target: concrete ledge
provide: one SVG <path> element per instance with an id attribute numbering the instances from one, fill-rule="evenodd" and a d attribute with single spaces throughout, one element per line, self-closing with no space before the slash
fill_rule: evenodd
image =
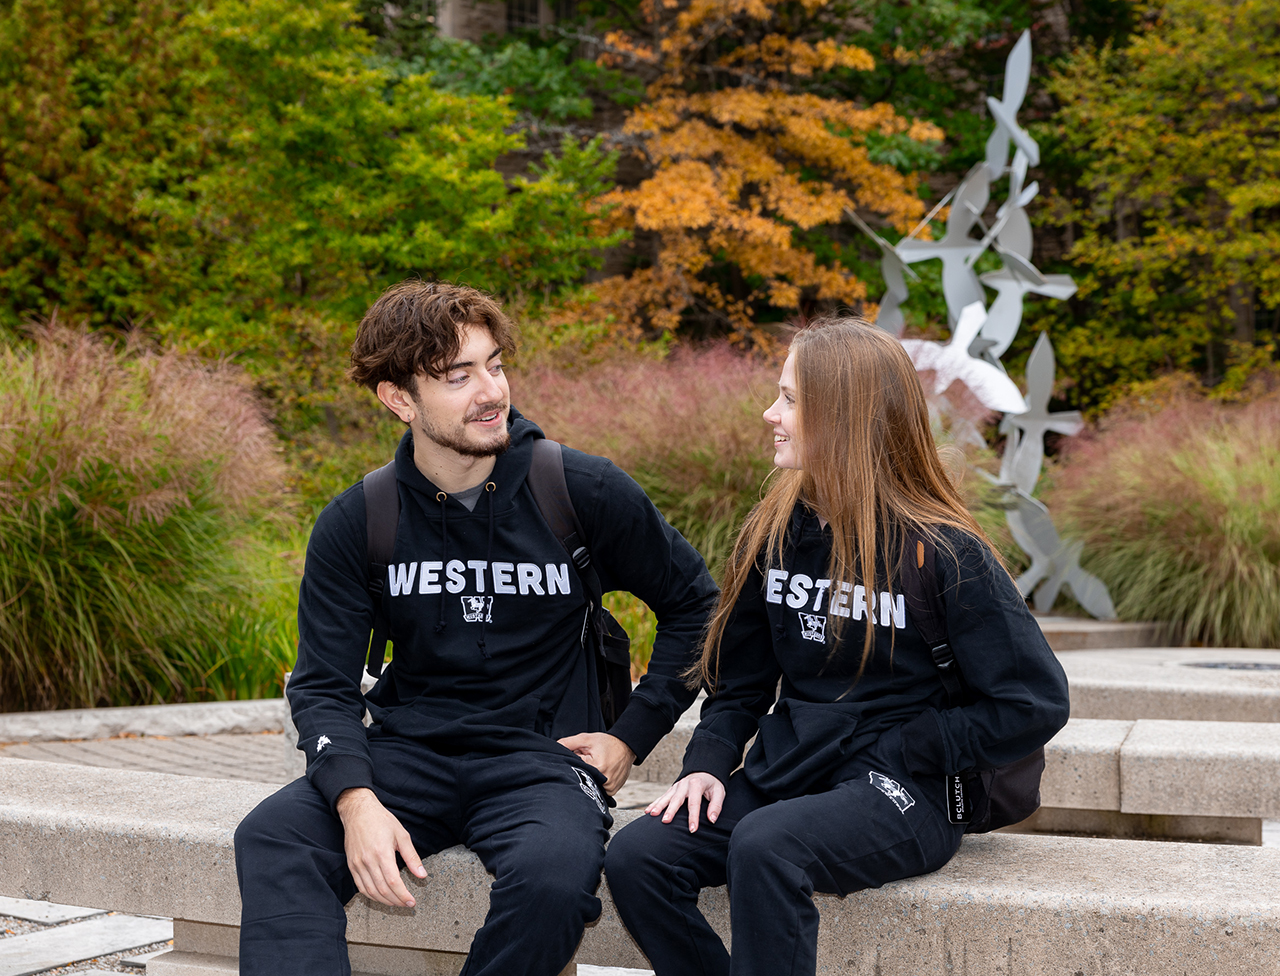
<path id="1" fill-rule="evenodd" d="M 820 971 L 886 976 L 962 970 L 971 976 L 1017 973 L 1084 973 L 1093 976 L 1175 972 L 1185 976 L 1273 976 L 1280 968 L 1280 849 L 997 834 L 967 838 L 956 857 L 940 871 L 842 899 L 821 895 Z M 231 846 L 234 824 L 272 788 L 258 785 L 0 759 L 0 894 L 175 917 L 175 949 L 182 954 L 181 921 L 234 927 L 239 913 Z M 469 941 L 487 911 L 489 877 L 472 854 L 455 847 L 428 860 L 428 880 L 407 879 L 420 901 L 415 911 L 384 909 L 358 897 L 348 908 L 350 940 L 367 946 L 457 954 Z M 604 914 L 585 936 L 576 961 L 600 965 L 643 967 L 645 962 L 621 924 L 603 886 Z M 703 909 L 723 930 L 728 926 L 723 888 L 704 892 Z"/>
<path id="2" fill-rule="evenodd" d="M 1133 648 L 1154 646 L 1167 641 L 1168 629 L 1157 623 L 1108 621 L 1081 618 L 1036 615 L 1037 620 L 1052 650 L 1056 652 L 1120 648 Z"/>
<path id="3" fill-rule="evenodd" d="M 1041 783 L 1042 802 L 1045 806 L 1117 811 L 1121 809 L 1121 749 L 1134 724 L 1129 721 L 1089 720 L 1071 719 L 1046 747 L 1046 767 Z"/>
<path id="4" fill-rule="evenodd" d="M 256 700 L 12 713 L 0 713 L 0 744 L 108 738 L 120 736 L 169 736 L 273 732 L 283 731 L 287 714 L 287 708 L 284 698 Z"/>
<path id="5" fill-rule="evenodd" d="M 1046 747 L 1046 767 L 1040 788 L 1044 807 L 1203 818 L 1280 818 L 1280 724 L 1142 720 L 1132 721 L 1072 718 Z M 678 775 L 684 750 L 696 724 L 696 709 L 690 709 L 644 764 L 636 768 L 634 777 L 651 782 L 671 782 Z M 1180 830 L 1189 831 L 1193 826 L 1185 823 Z M 1195 836 L 1185 831 L 1174 836 Z"/>
<path id="6" fill-rule="evenodd" d="M 1071 717 L 1121 720 L 1150 719 L 1237 722 L 1280 722 L 1280 650 L 1240 649 L 1151 648 L 1072 652 L 1058 656 L 1070 682 Z M 1244 669 L 1229 668 L 1231 664 L 1247 665 Z"/>
<path id="7" fill-rule="evenodd" d="M 1268 723 L 1187 722 L 1143 720 L 1135 722 L 1120 751 L 1121 811 L 1125 813 L 1280 818 L 1280 725 Z"/>

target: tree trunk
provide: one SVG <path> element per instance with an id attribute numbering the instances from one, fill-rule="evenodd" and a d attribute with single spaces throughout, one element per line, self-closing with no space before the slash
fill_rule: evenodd
<path id="1" fill-rule="evenodd" d="M 1255 340 L 1255 322 L 1253 292 L 1252 286 L 1236 281 L 1228 287 L 1227 298 L 1234 320 L 1233 338 L 1238 342 L 1252 345 Z"/>

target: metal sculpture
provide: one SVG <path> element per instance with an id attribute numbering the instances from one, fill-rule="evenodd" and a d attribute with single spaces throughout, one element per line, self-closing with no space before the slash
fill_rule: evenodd
<path id="1" fill-rule="evenodd" d="M 1083 429 L 1083 420 L 1079 411 L 1048 412 L 1048 403 L 1052 393 L 1055 371 L 1054 353 L 1047 334 L 1042 332 L 1028 360 L 1026 370 L 1027 390 L 1025 411 L 1017 414 L 1006 413 L 999 430 L 1014 439 L 1007 440 L 1000 477 L 1002 483 L 1011 485 L 1030 495 L 1038 481 L 1043 463 L 1043 436 L 1050 431 L 1072 437 Z"/>
<path id="2" fill-rule="evenodd" d="M 918 371 L 931 376 L 932 408 L 943 412 L 950 407 L 944 393 L 959 381 L 988 409 L 1005 414 L 999 428 L 1006 436 L 1000 475 L 992 479 L 1004 492 L 1003 501 L 1011 534 L 1031 560 L 1031 567 L 1016 581 L 1024 597 L 1033 595 L 1037 611 L 1048 612 L 1063 586 L 1069 589 L 1079 604 L 1095 617 L 1114 619 L 1114 608 L 1104 583 L 1079 567 L 1080 543 L 1061 539 L 1045 506 L 1031 497 L 1043 467 L 1045 432 L 1074 436 L 1083 426 L 1078 412 L 1048 412 L 1055 376 L 1054 354 L 1047 333 L 1040 336 L 1028 362 L 1025 401 L 999 362 L 1018 332 L 1027 293 L 1066 300 L 1077 287 L 1067 274 L 1044 275 L 1032 263 L 1033 235 L 1026 208 L 1039 193 L 1038 182 L 1025 183 L 1029 169 L 1039 163 L 1038 144 L 1016 119 L 1029 85 L 1032 58 L 1030 32 L 1024 32 L 1007 58 L 1002 98 L 986 98 L 995 126 L 987 142 L 985 159 L 970 170 L 962 180 L 907 237 L 894 244 L 887 241 L 850 210 L 849 216 L 883 251 L 882 268 L 887 287 L 877 324 L 901 339 L 905 321 L 901 307 L 908 299 L 907 276 L 919 281 L 910 264 L 941 258 L 943 291 L 953 335 L 947 343 L 902 339 Z M 993 182 L 1008 176 L 1008 193 L 988 228 L 983 220 Z M 945 234 L 938 240 L 920 240 L 919 235 L 950 201 Z M 1000 259 L 1001 267 L 978 276 L 975 265 L 989 251 Z M 982 441 L 972 422 L 962 421 L 956 425 L 964 439 Z M 998 294 L 988 310 L 984 285 Z"/>
<path id="3" fill-rule="evenodd" d="M 954 382 L 962 382 L 988 410 L 1010 414 L 1026 412 L 1027 406 L 1018 388 L 1001 368 L 969 354 L 970 345 L 976 339 L 986 320 L 987 314 L 981 302 L 974 302 L 963 309 L 956 324 L 950 341 L 945 344 L 922 340 L 902 339 L 902 344 L 912 359 L 918 372 L 933 373 L 932 394 L 943 395 Z"/>

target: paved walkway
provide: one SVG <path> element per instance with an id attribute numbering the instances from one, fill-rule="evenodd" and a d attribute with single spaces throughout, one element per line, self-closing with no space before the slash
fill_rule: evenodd
<path id="1" fill-rule="evenodd" d="M 198 776 L 271 783 L 285 783 L 284 763 L 286 746 L 281 733 L 166 737 L 153 736 L 58 742 L 36 742 L 0 746 L 0 757 Z"/>
<path id="2" fill-rule="evenodd" d="M 0 757 L 42 761 L 269 783 L 286 783 L 289 778 L 285 771 L 287 748 L 284 733 L 260 733 L 170 737 L 154 736 L 56 742 L 40 742 L 0 745 Z M 641 808 L 662 793 L 666 785 L 636 781 L 625 786 L 617 798 L 620 809 Z"/>

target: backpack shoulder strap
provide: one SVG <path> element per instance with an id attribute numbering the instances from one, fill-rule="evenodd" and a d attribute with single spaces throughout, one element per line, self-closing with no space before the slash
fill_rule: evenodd
<path id="1" fill-rule="evenodd" d="M 544 518 L 571 558 L 594 606 L 600 607 L 603 594 L 599 577 L 592 563 L 589 549 L 568 490 L 564 472 L 562 444 L 549 439 L 540 439 L 533 442 L 533 458 L 526 480 L 536 503 Z"/>
<path id="2" fill-rule="evenodd" d="M 368 587 L 374 603 L 374 622 L 368 654 L 368 670 L 375 678 L 381 675 L 389 629 L 389 621 L 382 598 L 388 575 L 388 566 L 392 559 L 400 511 L 400 503 L 394 460 L 363 477 L 366 519 Z"/>
<path id="3" fill-rule="evenodd" d="M 928 645 L 938 674 L 951 703 L 959 704 L 963 694 L 963 679 L 949 644 L 945 612 L 936 573 L 936 548 L 932 538 L 922 533 L 913 539 L 909 535 L 907 550 L 903 555 L 901 567 L 901 584 L 905 599 L 912 611 L 916 627 Z"/>

